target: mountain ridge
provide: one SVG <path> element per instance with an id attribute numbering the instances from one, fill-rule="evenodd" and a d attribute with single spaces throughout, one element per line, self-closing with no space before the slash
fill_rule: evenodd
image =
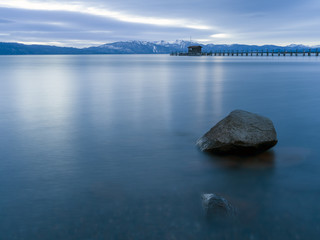
<path id="1" fill-rule="evenodd" d="M 189 45 L 198 45 L 202 46 L 204 52 L 217 51 L 267 51 L 277 50 L 284 51 L 306 50 L 320 48 L 319 46 L 309 46 L 298 44 L 291 44 L 287 46 L 267 45 L 262 45 L 230 44 L 201 44 L 196 42 L 180 40 L 173 41 L 171 42 L 162 40 L 150 42 L 151 41 L 142 41 L 135 40 L 131 41 L 120 41 L 111 43 L 107 43 L 102 45 L 83 48 L 50 46 L 48 45 L 30 45 L 14 42 L 0 42 L 0 55 L 36 55 L 73 54 L 168 54 L 172 52 L 186 52 Z"/>

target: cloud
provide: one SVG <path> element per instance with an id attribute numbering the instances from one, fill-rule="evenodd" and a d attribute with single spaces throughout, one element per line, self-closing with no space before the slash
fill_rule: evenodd
<path id="1" fill-rule="evenodd" d="M 9 41 L 55 43 L 65 44 L 69 46 L 86 46 L 94 44 L 102 44 L 107 42 L 131 40 L 144 40 L 148 41 L 186 39 L 190 38 L 204 42 L 216 43 L 279 44 L 290 43 L 319 44 L 320 32 L 314 30 L 320 28 L 320 17 L 318 13 L 320 9 L 320 3 L 316 0 L 307 0 L 303 1 L 295 0 L 272 0 L 268 1 L 244 0 L 164 0 L 160 1 L 140 0 L 119 0 L 115 1 L 97 0 L 86 1 L 80 0 L 75 1 L 59 0 L 0 0 L 0 30 L 1 36 L 0 41 Z"/>
<path id="2" fill-rule="evenodd" d="M 124 40 L 155 40 L 169 38 L 175 39 L 178 35 L 180 38 L 186 36 L 184 29 L 180 28 L 170 27 L 170 31 L 165 26 L 154 26 L 146 24 L 128 23 L 111 19 L 107 19 L 103 17 L 73 12 L 69 13 L 64 11 L 45 11 L 18 9 L 0 8 L 0 15 L 7 18 L 11 18 L 13 21 L 0 25 L 0 32 L 9 34 L 7 36 L 1 37 L 1 41 L 15 41 L 27 43 L 41 42 L 45 43 L 60 42 L 66 44 L 66 46 L 76 46 L 80 47 L 94 45 L 103 44 L 109 42 Z M 193 29 L 195 35 L 199 30 Z"/>
<path id="3" fill-rule="evenodd" d="M 221 38 L 222 39 L 231 38 L 231 35 L 230 34 L 222 33 L 217 33 L 209 36 L 212 38 Z"/>
<path id="4" fill-rule="evenodd" d="M 106 8 L 98 8 L 94 6 L 88 6 L 87 4 L 79 2 L 71 3 L 50 2 L 23 0 L 1 0 L 0 7 L 17 8 L 32 10 L 57 11 L 65 11 L 81 13 L 104 17 L 114 19 L 120 21 L 132 23 L 148 24 L 155 25 L 171 27 L 176 27 L 196 29 L 209 29 L 212 27 L 197 23 L 196 23 L 183 19 L 157 18 L 153 17 L 142 16 L 124 13 L 110 10 Z"/>

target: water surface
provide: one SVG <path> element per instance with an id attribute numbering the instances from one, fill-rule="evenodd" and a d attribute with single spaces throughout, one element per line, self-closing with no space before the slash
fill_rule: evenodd
<path id="1" fill-rule="evenodd" d="M 320 57 L 172 57 L 164 55 L 94 55 L 88 56 L 0 56 L 0 239 L 31 239 L 35 240 L 56 239 L 94 240 L 107 239 L 307 239 L 316 239 L 320 234 L 320 183 L 319 179 L 320 165 L 319 135 L 320 129 Z M 278 133 L 279 143 L 273 150 L 261 156 L 241 161 L 235 158 L 220 158 L 200 152 L 195 145 L 197 139 L 234 109 L 242 109 L 267 116 L 273 120 Z M 239 216 L 232 222 L 216 219 L 212 221 L 205 218 L 201 207 L 200 194 L 205 192 L 220 193 L 239 209 Z"/>

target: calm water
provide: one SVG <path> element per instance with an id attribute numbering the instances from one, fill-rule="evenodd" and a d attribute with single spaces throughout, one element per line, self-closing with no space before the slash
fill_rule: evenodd
<path id="1" fill-rule="evenodd" d="M 253 239 L 318 239 L 320 232 L 320 151 L 319 147 L 320 117 L 320 57 L 178 57 L 143 55 L 117 56 L 0 56 L 0 239 L 36 240 L 57 239 L 93 240 L 108 239 Z M 200 152 L 194 142 L 218 121 L 234 109 L 243 109 L 267 116 L 273 120 L 278 133 L 279 143 L 271 152 L 248 160 L 216 157 Z M 220 193 L 239 209 L 239 216 L 234 221 L 206 220 L 201 209 L 200 194 L 207 192 Z"/>

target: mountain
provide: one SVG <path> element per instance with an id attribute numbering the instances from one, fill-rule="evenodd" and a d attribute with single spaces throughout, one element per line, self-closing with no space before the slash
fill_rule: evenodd
<path id="1" fill-rule="evenodd" d="M 0 55 L 22 55 L 43 54 L 81 54 L 82 50 L 80 49 L 68 47 L 46 46 L 48 45 L 28 45 L 17 43 L 6 43 L 0 42 Z"/>
<path id="2" fill-rule="evenodd" d="M 87 48 L 84 50 L 86 51 L 99 54 L 149 54 L 166 53 L 170 53 L 169 47 L 158 44 L 152 42 L 140 41 L 128 41 L 126 42 L 118 42 L 105 44 L 97 47 L 93 47 Z"/>
<path id="3" fill-rule="evenodd" d="M 42 45 L 28 45 L 17 43 L 0 43 L 0 55 L 17 55 L 40 54 L 168 54 L 172 52 L 186 52 L 189 45 L 198 45 L 202 46 L 204 52 L 217 51 L 260 51 L 265 50 L 285 51 L 308 50 L 317 46 L 313 47 L 302 45 L 296 45 L 292 44 L 287 46 L 265 45 L 261 46 L 253 45 L 248 45 L 234 44 L 230 45 L 220 44 L 200 44 L 195 42 L 179 40 L 172 42 L 168 42 L 163 40 L 161 41 L 152 42 L 142 41 L 128 41 L 109 43 L 102 45 L 93 47 L 83 48 L 62 47 Z"/>

